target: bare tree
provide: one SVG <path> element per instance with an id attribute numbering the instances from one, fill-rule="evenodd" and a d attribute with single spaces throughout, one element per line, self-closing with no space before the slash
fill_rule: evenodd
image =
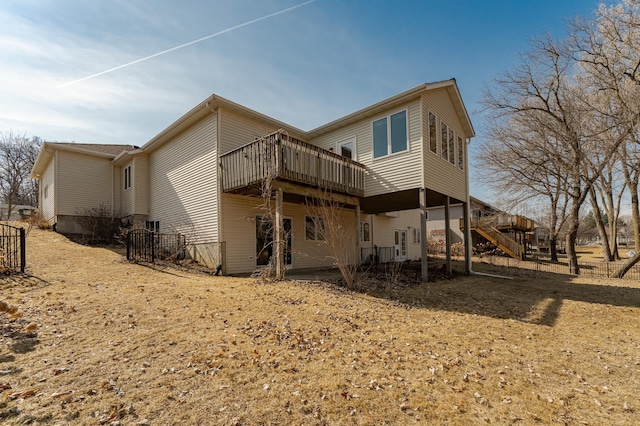
<path id="1" fill-rule="evenodd" d="M 557 239 L 560 231 L 566 222 L 568 202 L 567 195 L 567 172 L 563 165 L 555 160 L 556 150 L 552 147 L 556 142 L 543 126 L 538 125 L 534 115 L 530 118 L 527 113 L 494 118 L 485 129 L 487 136 L 481 143 L 478 158 L 483 166 L 482 180 L 501 194 L 508 194 L 510 209 L 521 203 L 534 204 L 547 204 L 546 213 L 540 215 L 544 220 L 537 219 L 547 230 L 549 237 L 551 259 L 557 262 Z"/>
<path id="2" fill-rule="evenodd" d="M 618 147 L 623 147 L 631 139 L 638 141 L 637 135 L 640 123 L 640 0 L 623 0 L 615 4 L 601 4 L 596 12 L 594 20 L 578 19 L 571 26 L 571 44 L 574 58 L 580 65 L 585 80 L 602 101 L 593 103 L 599 114 L 609 126 L 617 131 L 618 135 L 627 139 Z M 632 197 L 632 213 L 635 220 L 635 235 L 640 236 L 640 218 L 637 209 L 637 182 L 626 171 L 625 175 Z M 617 273 L 621 276 L 640 260 L 640 249 L 637 254 Z M 636 247 L 640 243 L 636 237 Z M 632 194 L 636 195 L 635 201 Z"/>
<path id="3" fill-rule="evenodd" d="M 21 204 L 36 205 L 38 189 L 37 183 L 29 178 L 29 174 L 33 166 L 42 142 L 38 137 L 28 138 L 24 135 L 17 135 L 12 132 L 2 132 L 0 135 L 0 196 L 7 205 L 7 219 L 11 217 L 13 209 L 16 204 Z"/>
<path id="4" fill-rule="evenodd" d="M 343 203 L 333 201 L 329 191 L 325 191 L 324 197 L 319 198 L 307 199 L 306 212 L 311 221 L 308 225 L 315 234 L 315 238 L 328 248 L 330 257 L 340 272 L 347 288 L 352 289 L 356 287 L 359 262 L 358 246 L 356 242 L 359 237 L 354 221 L 348 219 L 348 214 Z"/>
<path id="5" fill-rule="evenodd" d="M 493 90 L 485 91 L 485 104 L 495 118 L 515 119 L 520 122 L 529 121 L 544 137 L 523 139 L 528 143 L 523 148 L 522 155 L 535 158 L 533 166 L 540 166 L 545 174 L 548 162 L 554 163 L 553 170 L 564 170 L 564 175 L 559 177 L 566 192 L 569 203 L 567 238 L 567 252 L 572 271 L 579 272 L 575 248 L 579 221 L 579 211 L 600 171 L 605 165 L 586 167 L 585 161 L 594 149 L 593 131 L 587 124 L 595 120 L 584 96 L 586 90 L 575 77 L 572 58 L 567 53 L 566 46 L 548 38 L 533 42 L 531 51 L 522 57 L 522 65 L 497 80 Z M 523 170 L 524 179 L 536 176 L 535 170 Z M 609 147 L 602 160 L 610 158 L 616 150 Z M 507 129 L 517 137 L 520 127 L 511 127 Z"/>

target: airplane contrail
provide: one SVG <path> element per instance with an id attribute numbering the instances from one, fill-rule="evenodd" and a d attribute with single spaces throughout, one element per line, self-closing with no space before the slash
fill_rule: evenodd
<path id="1" fill-rule="evenodd" d="M 101 72 L 97 73 L 72 81 L 57 86 L 58 89 L 70 86 L 117 70 L 145 61 L 165 54 L 203 41 L 229 32 L 273 17 L 286 13 L 314 2 L 317 0 L 307 0 L 307 1 L 279 11 L 242 23 L 220 31 L 200 38 L 156 53 L 112 68 Z"/>

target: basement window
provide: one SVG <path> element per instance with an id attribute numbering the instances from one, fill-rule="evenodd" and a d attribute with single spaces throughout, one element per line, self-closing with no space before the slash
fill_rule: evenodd
<path id="1" fill-rule="evenodd" d="M 305 239 L 311 241 L 324 241 L 324 219 L 316 216 L 305 216 Z"/>

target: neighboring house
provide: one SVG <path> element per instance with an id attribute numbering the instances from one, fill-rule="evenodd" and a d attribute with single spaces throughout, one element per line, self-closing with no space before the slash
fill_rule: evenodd
<path id="1" fill-rule="evenodd" d="M 11 214 L 9 215 L 9 204 L 0 204 L 0 217 L 3 220 L 19 220 L 23 218 L 31 216 L 33 211 L 37 210 L 37 208 L 32 206 L 26 205 L 11 205 Z"/>
<path id="2" fill-rule="evenodd" d="M 42 214 L 62 232 L 77 232 L 72 216 L 82 209 L 106 203 L 115 216 L 131 222 L 144 222 L 163 232 L 178 232 L 187 236 L 193 257 L 211 266 L 221 265 L 226 274 L 249 272 L 266 263 L 272 255 L 281 261 L 275 266 L 297 268 L 332 266 L 333 262 L 314 228 L 318 226 L 305 207 L 305 198 L 329 196 L 344 205 L 343 218 L 360 230 L 359 247 L 363 257 L 382 248 L 394 251 L 396 260 L 423 259 L 423 278 L 426 278 L 426 222 L 420 218 L 431 207 L 459 204 L 467 211 L 468 195 L 468 176 L 467 145 L 475 133 L 454 80 L 424 84 L 309 131 L 301 130 L 215 95 L 210 96 L 140 148 L 126 147 L 104 146 L 72 144 L 45 144 L 32 171 L 32 176 L 41 180 L 41 203 Z M 266 177 L 273 178 L 274 207 L 278 213 L 275 228 L 289 231 L 284 253 L 264 252 L 273 236 L 265 230 L 260 187 Z"/>

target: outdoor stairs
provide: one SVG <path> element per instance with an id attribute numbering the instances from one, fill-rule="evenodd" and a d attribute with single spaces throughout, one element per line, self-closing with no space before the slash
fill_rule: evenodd
<path id="1" fill-rule="evenodd" d="M 479 224 L 472 224 L 471 229 L 476 231 L 479 234 L 495 245 L 508 255 L 519 260 L 524 260 L 525 249 L 523 245 L 512 239 L 492 226 Z"/>

